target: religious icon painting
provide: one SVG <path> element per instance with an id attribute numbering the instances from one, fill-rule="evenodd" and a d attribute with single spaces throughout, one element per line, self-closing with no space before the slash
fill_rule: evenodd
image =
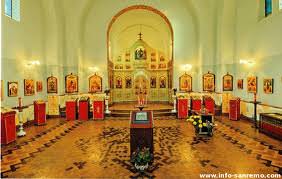
<path id="1" fill-rule="evenodd" d="M 90 77 L 89 78 L 89 93 L 103 92 L 102 91 L 102 77 L 97 75 L 98 74 L 95 74 Z"/>
<path id="2" fill-rule="evenodd" d="M 166 64 L 162 64 L 164 63 L 158 65 L 160 66 L 157 68 L 161 69 L 165 69 L 166 68 Z"/>
<path id="3" fill-rule="evenodd" d="M 125 65 L 125 69 L 129 70 L 130 68 L 131 70 L 131 66 L 129 65 Z"/>
<path id="4" fill-rule="evenodd" d="M 150 79 L 150 87 L 152 88 L 156 88 L 156 77 L 152 76 Z"/>
<path id="5" fill-rule="evenodd" d="M 214 92 L 215 90 L 215 75 L 209 72 L 203 75 L 203 91 Z"/>
<path id="6" fill-rule="evenodd" d="M 161 54 L 160 58 L 160 62 L 164 62 L 165 60 L 165 59 Z"/>
<path id="7" fill-rule="evenodd" d="M 181 76 L 180 75 L 179 82 L 179 87 L 180 91 L 191 92 L 192 90 L 192 77 L 190 75 L 186 74 L 185 74 Z"/>
<path id="8" fill-rule="evenodd" d="M 118 56 L 117 59 L 118 62 L 121 62 L 121 56 Z"/>
<path id="9" fill-rule="evenodd" d="M 247 80 L 247 91 L 250 93 L 256 93 L 257 91 L 257 77 L 255 76 L 250 76 L 252 77 L 248 77 Z"/>
<path id="10" fill-rule="evenodd" d="M 24 79 L 24 95 L 27 96 L 31 96 L 35 94 L 35 91 L 34 80 L 30 79 Z"/>
<path id="11" fill-rule="evenodd" d="M 72 73 L 68 75 L 65 78 L 65 89 L 66 93 L 74 93 L 78 92 L 78 77 L 77 75 L 73 75 Z"/>
<path id="12" fill-rule="evenodd" d="M 157 53 L 153 52 L 151 54 L 151 62 L 156 62 L 156 54 Z"/>
<path id="13" fill-rule="evenodd" d="M 132 82 L 131 77 L 126 77 L 125 81 L 126 83 L 126 87 L 127 89 L 132 88 Z"/>
<path id="14" fill-rule="evenodd" d="M 155 64 L 151 64 L 151 69 L 154 69 L 152 70 L 157 69 L 157 65 Z"/>
<path id="15" fill-rule="evenodd" d="M 8 82 L 8 96 L 10 97 L 14 97 L 18 96 L 18 82 Z"/>
<path id="16" fill-rule="evenodd" d="M 272 94 L 273 92 L 273 84 L 274 80 L 272 79 L 264 79 L 263 82 L 263 87 L 264 93 L 268 94 Z"/>
<path id="17" fill-rule="evenodd" d="M 162 76 L 161 78 L 160 76 L 160 88 L 166 88 L 166 78 Z"/>
<path id="18" fill-rule="evenodd" d="M 38 92 L 42 92 L 43 88 L 43 84 L 42 81 L 37 81 L 36 84 L 36 91 Z"/>
<path id="19" fill-rule="evenodd" d="M 125 60 L 126 62 L 130 62 L 130 52 L 126 52 L 125 56 Z"/>
<path id="20" fill-rule="evenodd" d="M 243 79 L 238 79 L 237 82 L 237 88 L 239 89 L 243 89 Z"/>
<path id="21" fill-rule="evenodd" d="M 58 90 L 57 83 L 57 78 L 53 76 L 51 76 L 47 78 L 47 93 L 57 93 L 57 88 Z"/>
<path id="22" fill-rule="evenodd" d="M 1 101 L 3 101 L 4 97 L 4 89 L 3 91 L 4 84 L 3 80 L 1 80 L 0 89 L 1 94 L 0 98 L 1 96 Z"/>
<path id="23" fill-rule="evenodd" d="M 227 74 L 223 76 L 223 91 L 233 91 L 233 76 L 227 73 Z"/>
<path id="24" fill-rule="evenodd" d="M 147 58 L 146 51 L 144 47 L 142 46 L 140 46 L 136 48 L 135 53 L 135 60 L 146 60 Z"/>
<path id="25" fill-rule="evenodd" d="M 122 88 L 122 78 L 119 76 L 117 76 L 116 79 L 116 88 L 120 88 L 118 89 Z"/>

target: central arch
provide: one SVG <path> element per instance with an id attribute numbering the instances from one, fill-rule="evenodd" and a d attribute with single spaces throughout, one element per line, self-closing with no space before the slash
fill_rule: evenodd
<path id="1" fill-rule="evenodd" d="M 108 85 L 112 90 L 114 87 L 114 77 L 113 72 L 114 68 L 113 59 L 112 59 L 110 46 L 112 45 L 110 43 L 111 39 L 111 31 L 115 22 L 123 15 L 128 12 L 136 10 L 141 10 L 148 11 L 160 17 L 164 21 L 166 25 L 169 30 L 170 38 L 170 40 L 167 45 L 169 46 L 169 52 L 170 50 L 169 57 L 167 57 L 167 58 L 169 62 L 167 66 L 169 66 L 168 69 L 167 85 L 168 89 L 172 89 L 173 79 L 173 72 L 174 44 L 174 40 L 173 29 L 171 24 L 169 20 L 164 13 L 150 6 L 142 5 L 135 5 L 124 8 L 120 11 L 115 15 L 114 15 L 109 24 L 107 30 L 107 55 L 108 81 Z"/>

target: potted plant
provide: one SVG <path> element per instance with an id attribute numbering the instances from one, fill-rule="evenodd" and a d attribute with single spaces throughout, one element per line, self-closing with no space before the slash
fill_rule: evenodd
<path id="1" fill-rule="evenodd" d="M 149 148 L 144 147 L 141 151 L 138 147 L 136 151 L 132 153 L 131 161 L 134 165 L 137 170 L 142 171 L 146 170 L 149 166 L 149 164 L 152 160 L 153 159 L 153 155 L 150 152 Z"/>

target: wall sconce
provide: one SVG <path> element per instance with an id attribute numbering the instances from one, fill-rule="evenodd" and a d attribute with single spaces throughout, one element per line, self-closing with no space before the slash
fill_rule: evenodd
<path id="1" fill-rule="evenodd" d="M 40 62 L 37 60 L 33 61 L 31 61 L 27 62 L 26 66 L 29 67 L 36 65 L 40 65 Z"/>
<path id="2" fill-rule="evenodd" d="M 97 67 L 88 67 L 88 69 L 96 74 L 99 70 L 99 68 Z"/>
<path id="3" fill-rule="evenodd" d="M 245 64 L 251 66 L 255 64 L 255 61 L 251 59 L 250 60 L 244 59 L 240 59 L 239 63 L 241 64 Z"/>
<path id="4" fill-rule="evenodd" d="M 185 73 L 191 70 L 192 69 L 192 65 L 190 64 L 185 64 L 183 65 L 182 66 L 182 70 L 186 72 Z"/>

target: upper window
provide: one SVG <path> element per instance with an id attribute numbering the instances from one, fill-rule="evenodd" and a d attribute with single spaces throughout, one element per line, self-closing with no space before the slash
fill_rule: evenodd
<path id="1" fill-rule="evenodd" d="M 282 0 L 279 0 L 279 10 L 282 10 Z"/>
<path id="2" fill-rule="evenodd" d="M 13 19 L 17 21 L 20 21 L 20 0 L 5 0 L 5 15 L 6 15 Z"/>
<path id="3" fill-rule="evenodd" d="M 272 0 L 265 0 L 265 16 L 267 16 L 271 14 L 272 12 Z"/>

